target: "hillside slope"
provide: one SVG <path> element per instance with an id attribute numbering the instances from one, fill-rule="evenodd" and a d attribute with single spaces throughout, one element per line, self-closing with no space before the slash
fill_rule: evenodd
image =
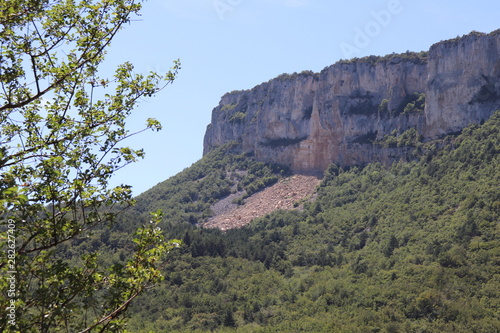
<path id="1" fill-rule="evenodd" d="M 177 199 L 169 203 L 166 198 L 161 205 L 167 212 L 163 227 L 168 238 L 182 238 L 185 245 L 181 252 L 173 254 L 165 268 L 166 280 L 152 292 L 137 300 L 132 309 L 132 322 L 129 329 L 134 332 L 386 332 L 500 332 L 500 111 L 484 123 L 467 128 L 457 137 L 450 137 L 428 144 L 418 162 L 394 164 L 389 170 L 377 163 L 345 170 L 332 164 L 326 172 L 314 202 L 305 203 L 305 210 L 273 212 L 244 227 L 224 232 L 192 226 L 189 220 L 198 221 L 217 200 L 203 199 L 210 186 L 221 189 L 216 195 L 223 199 L 235 184 L 230 180 L 243 176 L 253 180 L 254 186 L 278 181 L 283 171 L 256 162 L 247 156 L 230 154 L 222 150 L 207 156 L 194 166 L 138 199 L 138 207 L 144 210 L 159 206 L 160 193 Z M 246 177 L 266 169 L 266 175 Z M 193 186 L 199 187 L 195 195 Z M 248 173 L 242 171 L 247 166 Z"/>
<path id="2" fill-rule="evenodd" d="M 314 176 L 294 175 L 283 179 L 259 192 L 254 194 L 242 202 L 241 206 L 234 204 L 227 206 L 231 201 L 232 196 L 230 196 L 212 206 L 212 210 L 216 211 L 213 216 L 202 226 L 206 228 L 217 228 L 223 231 L 244 226 L 248 224 L 254 219 L 258 218 L 278 210 L 290 210 L 302 208 L 301 202 L 309 200 L 313 197 L 320 182 L 318 178 Z M 224 207 L 224 209 L 216 209 L 219 207 Z"/>

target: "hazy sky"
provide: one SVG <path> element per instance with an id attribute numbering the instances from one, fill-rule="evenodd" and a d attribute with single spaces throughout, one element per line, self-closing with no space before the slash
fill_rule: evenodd
<path id="1" fill-rule="evenodd" d="M 182 67 L 177 80 L 154 98 L 141 102 L 130 122 L 132 129 L 141 127 L 150 116 L 159 119 L 164 127 L 162 131 L 145 133 L 128 140 L 128 146 L 146 149 L 146 158 L 119 171 L 112 181 L 113 186 L 122 183 L 132 185 L 136 195 L 179 172 L 202 157 L 204 131 L 210 122 L 212 108 L 217 106 L 222 95 L 233 90 L 249 89 L 278 75 L 308 70 L 319 71 L 341 59 L 363 56 L 426 50 L 434 43 L 466 34 L 473 30 L 489 32 L 500 28 L 500 0 L 472 1 L 385 0 L 381 1 L 341 0 L 150 0 L 145 2 L 141 17 L 137 18 L 117 36 L 108 53 L 106 68 L 112 69 L 124 61 L 132 61 L 137 72 L 167 71 L 174 59 L 181 58 Z"/>

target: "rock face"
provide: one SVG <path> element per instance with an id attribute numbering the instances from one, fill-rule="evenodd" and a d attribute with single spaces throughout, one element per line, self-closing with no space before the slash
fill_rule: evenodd
<path id="1" fill-rule="evenodd" d="M 472 34 L 464 38 L 439 43 L 431 47 L 429 54 L 429 77 L 427 81 L 426 92 L 427 100 L 425 112 L 425 126 L 423 130 L 424 137 L 435 138 L 451 132 L 456 132 L 473 123 L 478 123 L 485 120 L 495 111 L 500 108 L 500 29 L 488 35 Z"/>
<path id="2" fill-rule="evenodd" d="M 411 53 L 381 57 L 369 57 L 335 64 L 318 73 L 308 72 L 281 76 L 248 90 L 229 93 L 223 96 L 219 105 L 213 110 L 211 123 L 207 129 L 204 142 L 204 153 L 230 141 L 239 141 L 243 151 L 253 153 L 259 160 L 287 165 L 297 172 L 311 173 L 324 171 L 332 162 L 342 166 L 363 164 L 376 161 L 386 164 L 406 157 L 411 149 L 377 144 L 386 135 L 399 135 L 411 129 L 424 139 L 432 139 L 459 131 L 468 125 L 486 120 L 495 110 L 500 109 L 500 29 L 487 35 L 475 32 L 461 38 L 434 44 L 429 52 Z"/>

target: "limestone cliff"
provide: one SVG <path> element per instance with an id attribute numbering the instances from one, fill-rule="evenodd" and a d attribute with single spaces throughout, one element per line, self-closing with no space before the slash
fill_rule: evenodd
<path id="1" fill-rule="evenodd" d="M 406 156 L 409 150 L 403 147 L 389 147 L 375 143 L 388 134 L 398 135 L 412 128 L 424 139 L 433 139 L 449 133 L 456 132 L 473 123 L 484 121 L 496 110 L 500 108 L 500 29 L 487 35 L 475 32 L 461 38 L 436 44 L 427 52 L 402 54 L 342 61 L 326 68 L 319 73 L 307 72 L 281 76 L 248 90 L 229 93 L 223 96 L 219 105 L 213 110 L 212 119 L 205 135 L 204 146 L 205 153 L 220 145 L 230 141 L 239 141 L 243 151 L 253 153 L 260 161 L 270 161 L 286 165 L 298 172 L 322 172 L 332 162 L 342 165 L 354 165 L 377 161 L 387 164 Z"/>

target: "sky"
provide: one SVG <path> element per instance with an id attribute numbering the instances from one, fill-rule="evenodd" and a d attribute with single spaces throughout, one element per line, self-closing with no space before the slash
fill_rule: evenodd
<path id="1" fill-rule="evenodd" d="M 157 132 L 147 131 L 129 139 L 124 143 L 133 148 L 145 148 L 146 158 L 119 171 L 111 181 L 111 185 L 127 184 L 132 186 L 134 195 L 139 194 L 188 167 L 202 157 L 204 132 L 210 122 L 212 109 L 217 106 L 222 95 L 233 90 L 250 89 L 281 74 L 310 70 L 318 72 L 340 60 L 363 56 L 428 50 L 433 43 L 467 34 L 472 31 L 490 32 L 500 28 L 500 0 L 473 1 L 387 0 L 380 1 L 340 0 L 150 0 L 143 3 L 142 16 L 137 17 L 118 34 L 111 45 L 104 66 L 109 70 L 126 61 L 132 62 L 137 73 L 167 72 L 175 59 L 181 59 L 182 67 L 176 80 L 153 98 L 141 101 L 129 122 L 131 131 L 143 128 L 147 118 L 153 117 L 161 121 L 164 130 Z"/>

